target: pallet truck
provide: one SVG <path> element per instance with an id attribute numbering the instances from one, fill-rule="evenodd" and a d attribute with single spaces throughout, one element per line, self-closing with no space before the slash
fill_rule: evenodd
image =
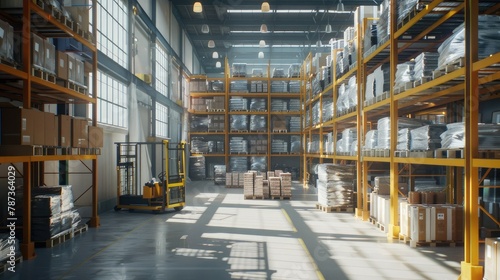
<path id="1" fill-rule="evenodd" d="M 168 139 L 161 142 L 115 142 L 117 151 L 117 203 L 113 210 L 118 211 L 123 209 L 134 210 L 150 210 L 157 213 L 173 208 L 176 212 L 182 210 L 185 205 L 185 183 L 186 144 L 184 141 L 177 143 L 170 143 Z M 156 178 L 152 178 L 153 174 L 157 174 Z"/>

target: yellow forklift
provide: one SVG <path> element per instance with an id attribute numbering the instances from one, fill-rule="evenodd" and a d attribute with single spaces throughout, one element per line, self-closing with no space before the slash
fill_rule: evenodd
<path id="1" fill-rule="evenodd" d="M 150 210 L 156 212 L 163 212 L 167 209 L 174 209 L 178 211 L 182 210 L 185 205 L 185 183 L 186 143 L 183 141 L 179 143 L 170 143 L 168 139 L 161 142 L 120 142 L 116 143 L 117 155 L 117 204 L 114 208 L 116 212 L 123 209 L 134 210 Z M 156 173 L 157 177 L 153 177 Z"/>

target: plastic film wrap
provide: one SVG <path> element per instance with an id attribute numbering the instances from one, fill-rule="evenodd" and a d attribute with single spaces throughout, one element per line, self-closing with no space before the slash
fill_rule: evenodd
<path id="1" fill-rule="evenodd" d="M 64 212 L 72 210 L 74 206 L 72 187 L 71 185 L 61 185 L 57 186 L 42 186 L 32 189 L 32 196 L 45 195 L 60 195 L 60 212 Z"/>
<path id="2" fill-rule="evenodd" d="M 263 115 L 251 115 L 250 118 L 250 130 L 253 131 L 267 131 L 267 116 Z"/>
<path id="3" fill-rule="evenodd" d="M 267 158 L 265 157 L 252 156 L 254 157 L 250 157 L 250 170 L 260 171 L 263 172 L 267 171 Z"/>
<path id="4" fill-rule="evenodd" d="M 367 132 L 365 138 L 365 142 L 364 149 L 365 149 L 369 150 L 374 149 L 377 147 L 378 139 L 378 131 L 376 130 L 371 130 Z"/>
<path id="5" fill-rule="evenodd" d="M 440 136 L 446 129 L 446 125 L 437 124 L 428 125 L 424 126 L 414 129 L 410 130 L 411 137 L 410 140 L 410 150 L 433 150 L 441 148 L 441 140 Z"/>
<path id="6" fill-rule="evenodd" d="M 244 131 L 248 130 L 248 115 L 231 115 L 230 118 L 230 127 L 231 131 Z"/>

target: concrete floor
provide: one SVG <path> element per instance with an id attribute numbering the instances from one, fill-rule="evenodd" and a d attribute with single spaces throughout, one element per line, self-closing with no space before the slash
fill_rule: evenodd
<path id="1" fill-rule="evenodd" d="M 464 247 L 428 247 L 410 248 L 408 244 L 387 242 L 386 234 L 370 223 L 356 220 L 351 213 L 325 213 L 315 209 L 315 188 L 304 189 L 300 184 L 294 184 L 291 200 L 243 200 L 242 189 L 227 189 L 207 181 L 195 181 L 188 184 L 187 207 L 180 212 L 171 212 L 160 214 L 136 211 L 107 212 L 101 215 L 101 227 L 87 232 L 67 242 L 50 249 L 37 248 L 37 258 L 17 264 L 15 273 L 7 272 L 0 274 L 0 279 L 138 279 L 209 279 L 333 279 L 337 280 L 394 279 L 437 279 L 441 280 L 458 279 Z"/>

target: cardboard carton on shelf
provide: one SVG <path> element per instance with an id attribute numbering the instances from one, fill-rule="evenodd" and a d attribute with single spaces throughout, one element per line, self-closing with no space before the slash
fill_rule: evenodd
<path id="1" fill-rule="evenodd" d="M 89 126 L 88 129 L 88 138 L 89 148 L 102 148 L 103 146 L 103 129 L 100 127 L 93 126 Z"/>
<path id="2" fill-rule="evenodd" d="M 44 58 L 43 63 L 45 71 L 50 72 L 48 73 L 56 74 L 56 52 L 55 45 L 51 42 L 48 40 L 43 40 L 45 57 Z"/>
<path id="3" fill-rule="evenodd" d="M 64 147 L 68 147 L 72 145 L 71 136 L 71 116 L 65 115 L 60 115 L 56 116 L 58 124 L 58 146 Z"/>
<path id="4" fill-rule="evenodd" d="M 34 120 L 33 133 L 33 145 L 45 145 L 45 135 L 46 134 L 45 127 L 45 112 L 40 111 L 32 108 Z"/>
<path id="5" fill-rule="evenodd" d="M 57 65 L 56 70 L 57 77 L 63 80 L 68 80 L 68 56 L 65 52 L 57 51 L 56 54 Z"/>
<path id="6" fill-rule="evenodd" d="M 57 146 L 58 144 L 58 125 L 57 120 L 54 114 L 45 111 L 44 116 L 45 138 L 44 142 L 46 146 Z"/>
<path id="7" fill-rule="evenodd" d="M 89 147 L 88 142 L 88 126 L 89 120 L 85 118 L 73 117 L 71 121 L 71 138 L 72 144 L 71 146 L 75 148 L 87 148 Z"/>
<path id="8" fill-rule="evenodd" d="M 30 109 L 19 108 L 8 104 L 2 104 L 0 109 L 1 111 L 1 145 L 33 145 L 34 117 L 34 111 Z"/>
<path id="9" fill-rule="evenodd" d="M 34 33 L 30 33 L 32 34 L 31 45 L 31 57 L 32 65 L 37 68 L 42 69 L 44 68 L 45 64 L 44 59 L 45 55 L 44 40 L 40 37 Z"/>

